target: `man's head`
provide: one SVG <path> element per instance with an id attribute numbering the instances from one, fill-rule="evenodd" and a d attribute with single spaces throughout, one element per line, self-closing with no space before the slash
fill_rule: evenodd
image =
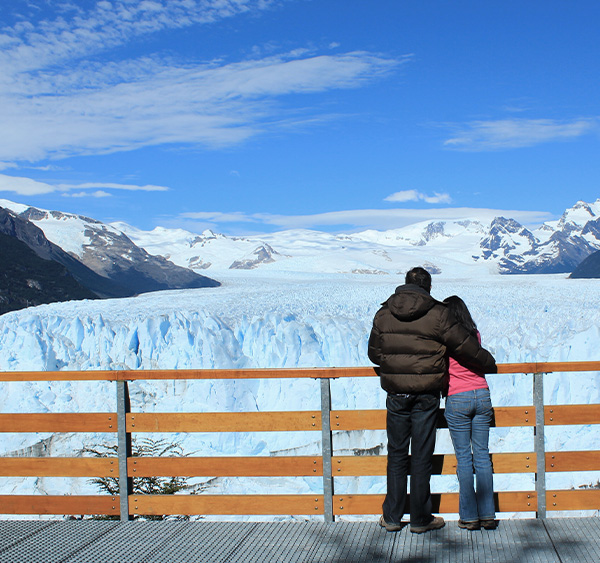
<path id="1" fill-rule="evenodd" d="M 412 284 L 416 285 L 429 292 L 430 292 L 432 284 L 431 276 L 428 271 L 421 267 L 415 267 L 410 270 L 406 273 L 405 280 L 405 284 Z"/>

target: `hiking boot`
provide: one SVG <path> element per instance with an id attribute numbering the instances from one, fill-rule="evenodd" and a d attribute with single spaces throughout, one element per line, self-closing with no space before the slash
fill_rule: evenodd
<path id="1" fill-rule="evenodd" d="M 407 524 L 403 523 L 397 524 L 392 524 L 388 523 L 385 521 L 383 516 L 381 516 L 379 520 L 379 525 L 384 528 L 389 532 L 394 532 L 402 530 L 402 529 Z"/>
<path id="2" fill-rule="evenodd" d="M 439 529 L 445 526 L 445 522 L 443 518 L 438 516 L 434 516 L 431 522 L 424 526 L 411 526 L 410 531 L 413 533 L 424 533 L 431 530 Z"/>
<path id="3" fill-rule="evenodd" d="M 496 529 L 498 525 L 498 521 L 493 519 L 488 519 L 484 520 L 481 520 L 481 525 L 484 529 L 489 530 L 494 530 Z"/>
<path id="4" fill-rule="evenodd" d="M 459 519 L 458 523 L 458 527 L 462 529 L 465 529 L 473 531 L 475 530 L 479 530 L 481 527 L 479 520 L 475 521 L 470 521 L 466 522 Z"/>

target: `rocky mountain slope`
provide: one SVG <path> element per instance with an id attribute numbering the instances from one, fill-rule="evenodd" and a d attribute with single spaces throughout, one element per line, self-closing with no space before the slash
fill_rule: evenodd
<path id="1" fill-rule="evenodd" d="M 97 295 L 79 283 L 75 279 L 64 266 L 55 261 L 42 259 L 22 241 L 15 237 L 0 233 L 0 303 L 0 315 L 12 311 L 32 306 L 63 301 L 87 299 L 97 299 Z"/>
<path id="2" fill-rule="evenodd" d="M 42 230 L 29 221 L 21 218 L 10 210 L 0 207 L 0 233 L 18 240 L 35 253 L 39 258 L 49 262 L 54 262 L 64 267 L 77 282 L 92 292 L 97 297 L 124 297 L 133 295 L 134 293 L 109 279 L 98 274 L 80 262 L 57 245 L 48 240 Z M 8 271 L 11 266 L 10 262 L 2 262 L 1 271 Z M 3 241 L 9 242 L 7 238 Z"/>
<path id="3" fill-rule="evenodd" d="M 600 251 L 597 251 L 590 255 L 578 265 L 569 277 L 574 278 L 600 278 Z"/>
<path id="4" fill-rule="evenodd" d="M 40 229 L 48 240 L 60 247 L 70 256 L 101 277 L 124 289 L 126 295 L 131 295 L 157 290 L 214 287 L 221 285 L 217 281 L 180 266 L 174 264 L 162 256 L 154 256 L 136 245 L 123 233 L 111 226 L 90 218 L 56 211 L 48 211 L 0 200 L 0 205 L 11 210 L 17 217 Z"/>
<path id="5" fill-rule="evenodd" d="M 570 273 L 588 256 L 600 248 L 600 199 L 592 204 L 577 202 L 575 206 L 565 211 L 561 218 L 555 222 L 548 222 L 532 232 L 513 220 L 501 217 L 494 219 L 490 227 L 489 235 L 480 242 L 481 255 L 485 260 L 493 259 L 497 260 L 499 273 Z"/>

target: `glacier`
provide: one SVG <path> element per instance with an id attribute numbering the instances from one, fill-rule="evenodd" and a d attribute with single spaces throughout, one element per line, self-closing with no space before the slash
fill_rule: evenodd
<path id="1" fill-rule="evenodd" d="M 372 319 L 379 306 L 402 281 L 391 276 L 377 276 L 229 270 L 218 274 L 223 287 L 158 292 L 127 299 L 57 303 L 9 313 L 0 317 L 0 369 L 4 371 L 319 367 L 368 366 L 367 345 Z M 600 334 L 600 285 L 597 280 L 572 280 L 563 275 L 481 275 L 471 278 L 433 276 L 432 295 L 440 300 L 455 293 L 464 299 L 478 324 L 485 345 L 495 356 L 498 363 L 597 360 Z M 130 383 L 132 411 L 165 412 L 317 410 L 321 407 L 318 380 L 256 380 L 230 381 L 138 381 Z M 114 382 L 11 382 L 2 384 L 0 412 L 103 412 L 116 410 Z M 180 434 L 171 436 L 191 455 L 318 455 L 321 449 L 319 432 L 278 433 Z M 110 434 L 37 434 L 4 435 L 0 455 L 76 456 L 83 446 L 116 439 Z M 600 373 L 546 374 L 544 390 L 546 404 L 600 403 Z M 208 492 L 290 492 L 311 492 L 320 490 L 321 478 L 260 479 L 216 479 L 208 477 L 194 479 Z M 385 396 L 375 377 L 331 381 L 333 409 L 385 409 Z M 92 494 L 96 491 L 87 479 L 35 478 L 0 478 L 1 494 Z M 532 404 L 532 379 L 530 375 L 488 375 L 494 405 L 506 406 Z M 600 434 L 592 427 L 546 427 L 547 450 L 600 449 Z M 334 454 L 385 453 L 385 433 L 376 431 L 334 433 Z M 533 451 L 532 429 L 492 429 L 490 451 Z M 384 493 L 385 477 L 336 478 L 336 493 Z M 548 487 L 569 488 L 597 482 L 599 473 L 547 474 Z M 496 475 L 496 490 L 521 490 L 533 488 L 531 475 Z M 455 476 L 437 476 L 432 481 L 433 490 L 457 490 Z M 439 430 L 436 453 L 453 452 L 447 430 Z"/>

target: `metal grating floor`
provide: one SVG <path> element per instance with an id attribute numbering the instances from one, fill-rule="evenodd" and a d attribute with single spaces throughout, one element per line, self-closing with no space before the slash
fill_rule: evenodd
<path id="1" fill-rule="evenodd" d="M 562 518 L 542 520 L 502 520 L 497 530 L 469 532 L 459 529 L 456 522 L 448 522 L 445 528 L 424 534 L 410 534 L 408 527 L 397 533 L 388 533 L 374 522 L 302 523 L 262 522 L 150 522 L 84 521 L 0 521 L 0 563 L 255 563 L 271 563 L 382 562 L 403 561 L 417 563 L 441 562 L 548 563 L 597 563 L 600 559 L 600 518 Z"/>

